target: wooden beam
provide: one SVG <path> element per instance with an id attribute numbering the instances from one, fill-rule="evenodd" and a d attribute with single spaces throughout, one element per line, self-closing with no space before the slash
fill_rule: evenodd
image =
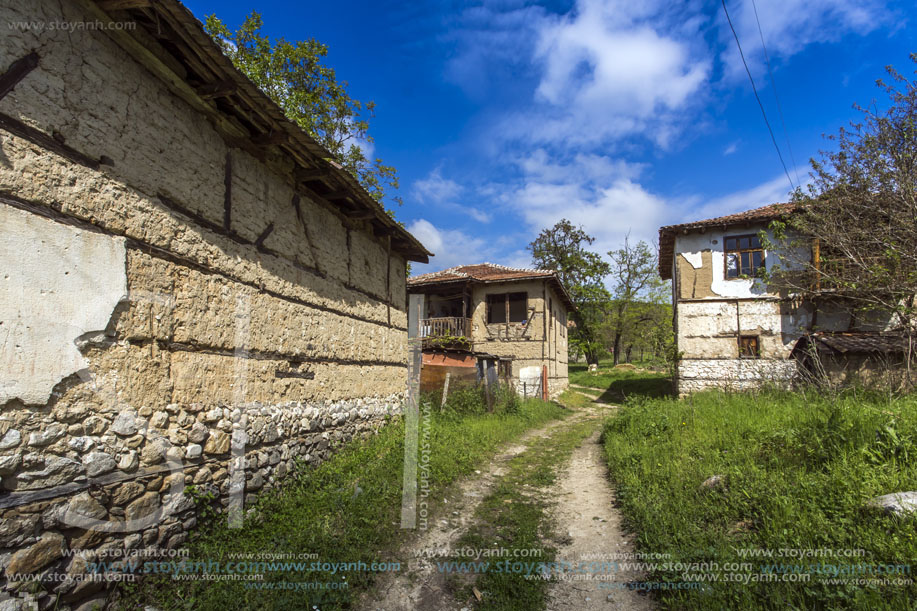
<path id="1" fill-rule="evenodd" d="M 35 51 L 13 62 L 5 73 L 0 78 L 0 99 L 4 98 L 22 79 L 38 65 L 39 61 L 39 56 Z"/>
<path id="2" fill-rule="evenodd" d="M 356 220 L 368 220 L 376 218 L 375 213 L 369 211 L 353 209 L 349 209 L 343 211 L 346 216 L 351 219 Z"/>
<path id="3" fill-rule="evenodd" d="M 152 0 L 96 0 L 98 5 L 103 11 L 124 10 L 147 8 L 152 7 Z"/>
<path id="4" fill-rule="evenodd" d="M 223 225 L 225 230 L 231 231 L 231 218 L 232 196 L 232 154 L 231 150 L 227 150 L 225 158 L 224 175 L 224 216 Z"/>
<path id="5" fill-rule="evenodd" d="M 322 197 L 328 201 L 343 200 L 341 199 L 353 198 L 355 197 L 352 191 L 348 189 L 340 189 L 323 194 Z"/>
<path id="6" fill-rule="evenodd" d="M 32 143 L 44 149 L 52 152 L 81 165 L 97 170 L 100 166 L 99 162 L 57 140 L 53 137 L 12 117 L 0 113 L 0 128 Z"/>
<path id="7" fill-rule="evenodd" d="M 289 141 L 289 137 L 287 133 L 283 131 L 271 131 L 273 132 L 263 133 L 255 136 L 251 139 L 257 146 L 267 146 L 287 143 Z"/>
<path id="8" fill-rule="evenodd" d="M 233 94 L 238 90 L 238 86 L 234 81 L 228 80 L 222 80 L 211 83 L 208 83 L 198 87 L 194 90 L 203 100 L 208 100 L 221 97 L 225 97 Z"/>
<path id="9" fill-rule="evenodd" d="M 256 248 L 261 248 L 266 240 L 274 230 L 274 225 L 272 221 L 266 228 L 259 236 L 256 240 L 255 243 Z"/>
<path id="10" fill-rule="evenodd" d="M 296 182 L 309 182 L 321 179 L 329 176 L 329 170 L 318 168 L 312 168 L 308 169 L 302 168 L 296 168 L 294 175 Z"/>

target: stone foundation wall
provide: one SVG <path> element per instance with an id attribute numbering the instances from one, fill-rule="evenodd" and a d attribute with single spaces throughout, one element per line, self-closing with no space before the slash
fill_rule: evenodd
<path id="1" fill-rule="evenodd" d="M 260 160 L 224 141 L 212 125 L 99 30 L 10 31 L 0 39 L 0 74 L 15 60 L 35 51 L 39 64 L 0 101 L 0 276 L 6 283 L 0 297 L 0 539 L 0 606 L 8 595 L 22 597 L 31 586 L 13 575 L 81 574 L 87 561 L 72 552 L 174 548 L 183 544 L 196 521 L 194 500 L 184 486 L 214 493 L 221 507 L 241 506 L 288 474 L 296 461 L 321 462 L 340 444 L 372 433 L 400 411 L 407 383 L 405 259 L 365 221 L 348 219 L 336 209 L 295 190 L 291 163 L 274 154 Z M 0 23 L 86 20 L 77 3 L 23 0 L 0 6 Z M 105 584 L 51 579 L 31 595 L 42 609 L 83 599 Z"/>
<path id="2" fill-rule="evenodd" d="M 780 386 L 787 386 L 797 373 L 796 360 L 770 359 L 685 359 L 679 361 L 677 375 L 677 391 L 680 396 L 708 389 L 717 389 L 729 391 L 748 390 L 770 384 Z"/>

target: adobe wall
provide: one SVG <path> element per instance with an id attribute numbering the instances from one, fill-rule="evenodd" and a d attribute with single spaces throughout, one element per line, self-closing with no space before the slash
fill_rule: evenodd
<path id="1" fill-rule="evenodd" d="M 542 281 L 517 282 L 474 285 L 473 292 L 472 332 L 475 350 L 501 356 L 513 357 L 513 378 L 520 392 L 524 382 L 530 392 L 534 386 L 540 389 L 542 366 L 548 366 L 548 387 L 550 396 L 558 396 L 568 385 L 568 360 L 566 327 L 561 334 L 561 303 L 554 291 Z M 487 324 L 486 295 L 525 291 L 528 296 L 527 323 Z M 548 302 L 553 302 L 553 311 L 548 311 Z"/>
<path id="2" fill-rule="evenodd" d="M 0 295 L 0 470 L 0 562 L 2 591 L 16 591 L 13 573 L 81 573 L 85 564 L 65 554 L 75 549 L 106 551 L 180 547 L 196 522 L 194 505 L 184 485 L 215 492 L 223 506 L 241 498 L 229 489 L 251 493 L 274 485 L 299 459 L 312 464 L 328 458 L 333 448 L 355 437 L 369 435 L 399 411 L 406 387 L 405 259 L 363 224 L 293 191 L 292 167 L 281 158 L 258 159 L 225 143 L 209 123 L 99 31 L 8 32 L 0 41 L 3 72 L 11 62 L 36 50 L 40 63 L 0 103 L 0 275 L 7 283 Z M 0 6 L 0 22 L 86 20 L 71 3 L 25 0 Z M 51 581 L 36 595 L 43 609 L 59 594 L 65 602 L 82 599 L 105 584 Z"/>

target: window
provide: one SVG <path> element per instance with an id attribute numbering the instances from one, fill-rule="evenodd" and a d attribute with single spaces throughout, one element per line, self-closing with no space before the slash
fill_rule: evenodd
<path id="1" fill-rule="evenodd" d="M 554 321 L 553 298 L 549 299 L 549 309 L 550 317 L 549 328 L 552 332 L 553 330 Z"/>
<path id="2" fill-rule="evenodd" d="M 509 293 L 486 295 L 487 309 L 487 320 L 488 324 L 493 324 L 511 322 L 524 322 L 527 318 L 527 293 L 523 292 L 517 293 Z M 509 319 L 507 322 L 507 311 L 509 315 Z"/>
<path id="3" fill-rule="evenodd" d="M 759 349 L 759 338 L 756 336 L 739 336 L 739 358 L 759 358 L 760 354 Z"/>
<path id="4" fill-rule="evenodd" d="M 758 269 L 764 267 L 764 251 L 757 235 L 744 235 L 740 236 L 726 236 L 725 241 L 725 258 L 726 278 L 738 278 L 742 276 L 755 276 Z"/>

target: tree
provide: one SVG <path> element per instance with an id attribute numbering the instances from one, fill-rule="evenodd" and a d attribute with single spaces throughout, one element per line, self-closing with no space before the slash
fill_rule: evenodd
<path id="1" fill-rule="evenodd" d="M 529 246 L 535 267 L 556 271 L 577 309 L 570 316 L 576 327 L 570 329 L 569 342 L 571 351 L 585 354 L 588 364 L 598 363 L 603 348 L 596 329 L 602 318 L 603 310 L 609 298 L 609 294 L 602 281 L 611 268 L 598 254 L 587 250 L 586 246 L 594 242 L 594 238 L 590 236 L 580 227 L 576 227 L 565 218 L 551 228 L 543 230 Z"/>
<path id="2" fill-rule="evenodd" d="M 782 289 L 813 300 L 826 300 L 847 307 L 856 315 L 886 314 L 906 337 L 912 357 L 915 336 L 917 281 L 917 84 L 888 66 L 889 84 L 877 79 L 877 86 L 885 92 L 890 102 L 886 110 L 879 110 L 874 102 L 869 107 L 855 106 L 862 118 L 828 139 L 836 143 L 837 151 L 820 153 L 820 160 L 811 159 L 813 181 L 807 191 L 797 190 L 793 199 L 799 208 L 786 222 L 774 224 L 775 241 L 785 254 L 786 263 L 766 279 Z M 917 54 L 911 54 L 911 61 L 917 64 Z"/>
<path id="3" fill-rule="evenodd" d="M 336 161 L 355 177 L 373 198 L 382 203 L 390 190 L 397 190 L 399 185 L 395 168 L 384 164 L 380 158 L 368 160 L 360 143 L 371 143 L 375 140 L 368 132 L 368 119 L 374 116 L 375 103 L 364 103 L 349 96 L 346 82 L 338 82 L 334 70 L 321 63 L 328 52 L 327 46 L 313 39 L 291 43 L 282 38 L 272 41 L 260 32 L 264 22 L 260 14 L 253 11 L 234 33 L 213 14 L 206 18 L 205 29 L 235 66 L 276 103 L 289 119 L 306 131 L 331 153 Z M 400 205 L 400 197 L 390 197 L 392 201 Z"/>
<path id="4" fill-rule="evenodd" d="M 641 240 L 633 247 L 626 236 L 623 248 L 607 252 L 612 262 L 610 271 L 614 284 L 606 325 L 609 330 L 614 361 L 615 366 L 619 363 L 625 334 L 638 335 L 653 322 L 662 322 L 658 305 L 665 301 L 664 283 L 657 275 L 655 254 L 647 243 Z"/>

